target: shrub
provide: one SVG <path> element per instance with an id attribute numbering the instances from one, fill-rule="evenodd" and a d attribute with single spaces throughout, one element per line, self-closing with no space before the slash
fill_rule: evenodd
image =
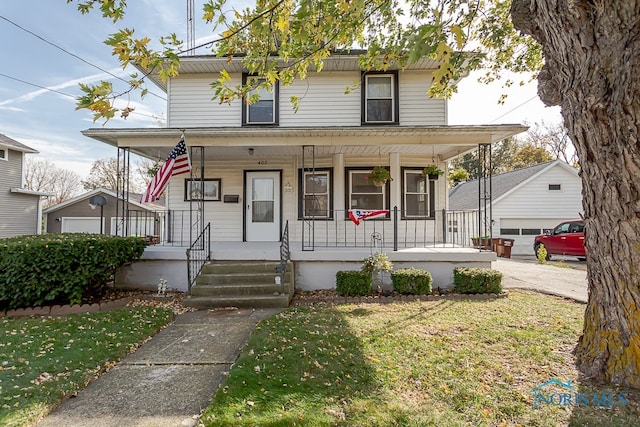
<path id="1" fill-rule="evenodd" d="M 140 257 L 144 251 L 145 243 L 143 239 L 135 237 L 123 237 L 96 235 L 73 233 L 75 234 L 54 234 L 0 239 L 0 309 L 7 309 L 55 304 L 74 304 L 102 296 L 106 290 L 106 285 L 119 267 Z"/>
<path id="2" fill-rule="evenodd" d="M 539 244 L 536 254 L 537 262 L 540 264 L 546 264 L 546 263 L 549 258 L 548 253 L 544 245 L 545 244 Z"/>
<path id="3" fill-rule="evenodd" d="M 416 295 L 425 294 L 430 294 L 432 291 L 432 277 L 430 273 L 423 269 L 410 268 L 406 269 L 399 269 L 392 272 L 391 277 L 393 288 L 401 294 L 412 294 Z"/>
<path id="4" fill-rule="evenodd" d="M 493 293 L 497 294 L 502 292 L 502 285 L 501 281 L 503 276 L 501 272 L 487 268 L 473 268 L 459 267 L 454 270 L 454 291 L 465 294 Z"/>
<path id="5" fill-rule="evenodd" d="M 393 263 L 389 259 L 388 255 L 384 253 L 378 253 L 368 257 L 363 260 L 362 271 L 367 273 L 376 274 L 383 271 L 387 272 L 391 271 L 393 267 Z"/>
<path id="6" fill-rule="evenodd" d="M 352 270 L 350 271 L 338 271 L 336 274 L 336 291 L 339 296 L 361 296 L 368 295 L 371 290 L 372 280 L 369 273 L 361 271 Z"/>

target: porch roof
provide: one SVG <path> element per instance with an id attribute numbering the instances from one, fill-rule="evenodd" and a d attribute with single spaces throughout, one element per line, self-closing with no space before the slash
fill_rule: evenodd
<path id="1" fill-rule="evenodd" d="M 166 156 L 184 132 L 186 142 L 188 146 L 216 147 L 216 156 L 221 157 L 234 157 L 244 154 L 247 147 L 253 147 L 257 156 L 263 152 L 271 156 L 289 156 L 299 153 L 300 147 L 306 145 L 315 145 L 317 155 L 340 153 L 368 154 L 368 149 L 372 154 L 396 152 L 418 155 L 436 155 L 443 161 L 449 160 L 476 148 L 481 143 L 494 143 L 527 130 L 526 126 L 514 124 L 494 125 L 413 126 L 339 127 L 294 127 L 260 128 L 250 127 L 164 128 L 93 128 L 82 131 L 84 135 L 116 147 L 129 147 L 134 153 L 151 158 L 161 158 Z"/>

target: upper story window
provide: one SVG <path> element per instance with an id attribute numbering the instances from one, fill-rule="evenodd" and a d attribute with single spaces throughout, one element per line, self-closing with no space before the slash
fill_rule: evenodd
<path id="1" fill-rule="evenodd" d="M 278 101 L 279 87 L 277 81 L 270 91 L 260 86 L 249 92 L 248 97 L 258 94 L 260 99 L 255 102 L 250 103 L 243 99 L 242 125 L 272 125 L 278 123 Z M 243 75 L 243 84 L 246 84 L 251 78 L 254 86 L 258 86 L 266 80 L 260 79 L 246 75 Z"/>
<path id="2" fill-rule="evenodd" d="M 317 169 L 315 170 L 300 170 L 300 192 L 299 217 L 319 219 L 333 219 L 332 200 L 332 196 L 331 169 Z"/>
<path id="3" fill-rule="evenodd" d="M 397 73 L 387 73 L 383 74 L 365 74 L 363 77 L 363 83 L 362 120 L 363 124 L 393 124 L 398 123 L 398 84 Z"/>
<path id="4" fill-rule="evenodd" d="M 0 160 L 8 160 L 8 153 L 6 149 L 0 149 Z"/>

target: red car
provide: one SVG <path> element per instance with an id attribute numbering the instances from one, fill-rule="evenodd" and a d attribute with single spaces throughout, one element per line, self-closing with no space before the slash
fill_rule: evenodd
<path id="1" fill-rule="evenodd" d="M 553 230 L 542 235 L 536 236 L 534 242 L 534 253 L 537 257 L 539 246 L 543 244 L 547 252 L 547 260 L 550 260 L 552 254 L 577 256 L 579 260 L 586 260 L 586 254 L 584 244 L 584 222 L 581 218 L 564 222 L 556 226 Z"/>

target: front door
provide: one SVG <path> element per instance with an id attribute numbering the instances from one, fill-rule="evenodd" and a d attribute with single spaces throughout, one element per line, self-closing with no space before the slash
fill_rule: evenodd
<path id="1" fill-rule="evenodd" d="M 245 221 L 246 241 L 280 241 L 280 224 L 281 220 L 280 203 L 280 171 L 262 171 L 260 172 L 247 172 L 245 181 L 246 185 L 245 190 Z"/>

